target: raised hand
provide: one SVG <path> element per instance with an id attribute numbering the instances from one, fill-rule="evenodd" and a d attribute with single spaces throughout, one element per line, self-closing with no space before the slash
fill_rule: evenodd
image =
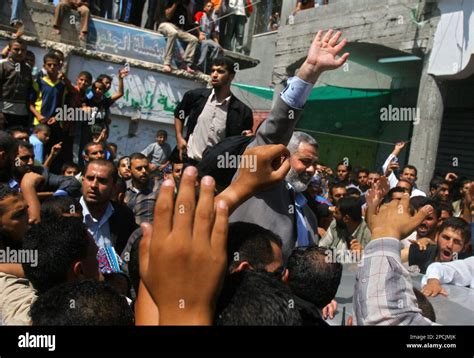
<path id="1" fill-rule="evenodd" d="M 371 221 L 373 216 L 378 212 L 378 208 L 383 199 L 390 189 L 389 183 L 387 177 L 383 176 L 374 184 L 374 187 L 368 190 L 366 194 L 367 211 L 365 217 L 366 222 L 370 230 L 372 231 L 372 223 Z"/>
<path id="2" fill-rule="evenodd" d="M 141 278 L 159 309 L 160 325 L 200 325 L 212 323 L 216 300 L 225 274 L 227 257 L 226 252 L 228 221 L 228 209 L 225 202 L 219 201 L 214 205 L 214 195 L 215 183 L 212 177 L 204 177 L 201 182 L 200 195 L 197 207 L 195 197 L 196 167 L 187 167 L 183 174 L 177 199 L 174 205 L 174 182 L 168 179 L 162 184 L 154 212 L 153 230 L 144 232 L 144 244 L 148 243 L 149 247 L 140 249 L 150 254 L 144 266 L 148 269 L 141 269 Z"/>
<path id="3" fill-rule="evenodd" d="M 307 58 L 301 67 L 298 73 L 298 77 L 310 83 L 315 83 L 320 74 L 325 71 L 336 69 L 343 65 L 349 56 L 347 52 L 338 58 L 337 57 L 347 43 L 347 40 L 345 39 L 338 43 L 342 33 L 339 31 L 334 34 L 334 32 L 331 28 L 323 37 L 323 30 L 318 31 L 308 52 Z"/>
<path id="4" fill-rule="evenodd" d="M 58 143 L 53 146 L 52 146 L 50 154 L 53 156 L 55 156 L 59 153 L 62 148 L 62 142 L 60 142 Z"/>
<path id="5" fill-rule="evenodd" d="M 128 76 L 129 74 L 129 70 L 125 68 L 119 70 L 118 75 L 119 79 L 122 79 Z"/>
<path id="6" fill-rule="evenodd" d="M 429 215 L 433 212 L 433 206 L 427 205 L 420 209 L 416 214 L 412 216 L 409 209 L 409 195 L 405 192 L 400 200 L 401 201 L 395 200 L 382 206 L 376 214 L 371 214 L 370 223 L 372 235 L 372 240 L 384 237 L 391 237 L 399 239 L 406 237 Z"/>
<path id="7" fill-rule="evenodd" d="M 225 201 L 229 208 L 230 213 L 242 202 L 259 191 L 266 189 L 280 182 L 284 179 L 290 168 L 289 158 L 290 154 L 285 145 L 270 145 L 251 147 L 244 152 L 239 168 L 239 173 L 237 177 L 217 198 Z"/>

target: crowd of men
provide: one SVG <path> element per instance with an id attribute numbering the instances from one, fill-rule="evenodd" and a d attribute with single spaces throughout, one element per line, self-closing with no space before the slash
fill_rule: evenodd
<path id="1" fill-rule="evenodd" d="M 57 35 L 61 34 L 64 22 L 70 20 L 71 10 L 75 10 L 80 14 L 79 37 L 81 41 L 86 40 L 89 30 L 89 21 L 91 15 L 97 16 L 138 26 L 143 26 L 149 30 L 156 31 L 168 39 L 163 62 L 165 72 L 171 72 L 176 64 L 181 68 L 191 73 L 198 71 L 208 73 L 212 60 L 222 54 L 224 49 L 244 53 L 244 46 L 243 42 L 246 22 L 253 11 L 253 6 L 250 0 L 201 0 L 197 1 L 183 0 L 148 0 L 148 9 L 144 9 L 145 0 L 124 0 L 120 1 L 104 0 L 60 0 L 55 9 L 55 15 L 53 25 L 53 32 Z M 15 37 L 21 37 L 24 33 L 22 14 L 23 2 L 19 0 L 13 0 L 10 23 L 16 30 Z M 175 63 L 177 39 L 184 43 L 185 49 L 182 59 Z M 147 18 L 146 23 L 141 19 L 146 12 Z"/>
<path id="2" fill-rule="evenodd" d="M 309 94 L 321 73 L 339 68 L 349 57 L 339 31 L 318 32 L 296 76 L 291 78 L 267 117 L 254 133 L 252 110 L 231 93 L 230 87 L 236 71 L 232 59 L 218 56 L 211 64 L 211 88 L 187 91 L 175 111 L 176 148 L 169 147 L 166 131 L 158 130 L 155 141 L 138 152 L 116 159 L 117 144 L 108 142 L 108 110 L 123 93 L 124 70 L 118 74 L 119 92 L 109 95 L 112 78 L 100 75 L 94 82 L 90 73 L 82 72 L 73 86 L 61 72 L 61 58 L 50 52 L 44 57 L 44 66 L 35 76 L 26 60 L 26 45 L 19 39 L 11 41 L 0 74 L 0 101 L 4 130 L 0 132 L 0 312 L 1 324 L 44 325 L 181 325 L 202 324 L 231 325 L 326 325 L 337 309 L 336 293 L 340 284 L 344 264 L 359 264 L 354 291 L 353 316 L 350 321 L 358 325 L 388 324 L 432 325 L 436 317 L 426 296 L 446 294 L 442 284 L 473 285 L 472 226 L 474 182 L 452 172 L 432 180 L 429 194 L 417 189 L 417 168 L 408 164 L 401 169 L 397 158 L 407 143 L 398 143 L 380 171 L 360 168 L 344 160 L 333 169 L 319 163 L 319 143 L 310 135 L 294 130 Z M 63 93 L 72 93 L 66 105 L 96 114 L 94 124 L 77 122 L 67 123 L 57 119 L 57 108 L 63 108 Z M 424 275 L 422 293 L 414 289 L 409 274 L 415 264 Z M 72 149 L 78 140 L 84 144 L 75 161 Z M 239 157 L 238 166 L 232 165 L 230 159 Z M 10 71 L 19 62 L 21 71 Z"/>

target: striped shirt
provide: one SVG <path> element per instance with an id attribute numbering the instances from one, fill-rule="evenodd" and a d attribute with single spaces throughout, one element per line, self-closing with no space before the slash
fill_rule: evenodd
<path id="1" fill-rule="evenodd" d="M 408 271 L 402 264 L 400 253 L 401 246 L 399 240 L 387 237 L 373 240 L 365 247 L 362 265 L 360 264 L 356 278 L 355 290 L 353 299 L 354 317 L 357 325 L 432 325 L 435 324 L 421 315 L 421 310 L 418 306 Z"/>

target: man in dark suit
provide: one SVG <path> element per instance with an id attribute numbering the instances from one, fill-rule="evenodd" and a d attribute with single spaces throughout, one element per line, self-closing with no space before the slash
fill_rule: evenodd
<path id="1" fill-rule="evenodd" d="M 201 161 L 203 153 L 206 149 L 215 145 L 227 137 L 241 134 L 252 129 L 253 125 L 253 117 L 252 110 L 233 95 L 230 90 L 231 83 L 235 75 L 236 64 L 228 57 L 221 57 L 213 60 L 211 77 L 212 89 L 201 88 L 186 92 L 175 110 L 175 123 L 177 146 L 181 159 L 186 154 L 192 164 Z M 185 119 L 188 118 L 186 137 L 183 136 L 183 128 Z"/>
<path id="2" fill-rule="evenodd" d="M 135 221 L 134 215 L 130 209 L 124 205 L 111 202 L 111 198 L 113 193 L 115 183 L 118 177 L 118 172 L 112 163 L 102 159 L 90 161 L 86 166 L 82 180 L 83 186 L 83 195 L 80 200 L 83 210 L 84 222 L 95 241 L 98 247 L 113 246 L 118 254 L 120 255 L 124 248 L 131 233 L 138 227 Z"/>
<path id="3" fill-rule="evenodd" d="M 254 139 L 247 148 L 267 144 L 282 144 L 287 146 L 291 154 L 290 162 L 291 168 L 285 181 L 270 189 L 261 192 L 242 203 L 230 217 L 230 222 L 242 221 L 257 224 L 271 231 L 280 236 L 283 242 L 283 258 L 285 263 L 295 246 L 304 246 L 317 244 L 318 240 L 316 219 L 310 208 L 301 197 L 315 172 L 315 166 L 318 160 L 318 145 L 313 138 L 300 132 L 292 133 L 302 113 L 302 109 L 315 83 L 322 72 L 339 68 L 345 62 L 350 54 L 346 53 L 335 59 L 348 41 L 344 40 L 338 43 L 341 33 L 330 30 L 323 36 L 320 30 L 316 36 L 309 50 L 307 58 L 299 70 L 297 76 L 288 79 L 288 85 L 277 100 L 269 116 L 259 128 Z"/>

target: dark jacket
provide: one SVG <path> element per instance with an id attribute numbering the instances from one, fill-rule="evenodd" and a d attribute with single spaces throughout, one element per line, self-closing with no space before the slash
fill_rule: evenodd
<path id="1" fill-rule="evenodd" d="M 41 190 L 46 191 L 52 191 L 63 190 L 70 196 L 77 198 L 81 197 L 81 183 L 74 177 L 59 175 L 54 174 L 49 172 L 49 170 L 41 166 L 33 166 L 32 171 L 43 176 L 45 179 L 44 185 L 42 186 Z"/>
<path id="2" fill-rule="evenodd" d="M 112 202 L 112 204 L 114 211 L 112 215 L 109 219 L 109 225 L 111 236 L 115 237 L 115 248 L 118 255 L 122 255 L 121 254 L 125 247 L 131 234 L 138 228 L 138 226 L 135 221 L 135 218 L 132 211 L 125 205 L 119 204 Z"/>
<path id="3" fill-rule="evenodd" d="M 7 59 L 0 61 L 0 102 L 4 101 L 5 100 L 12 103 L 24 104 L 26 105 L 32 85 L 32 79 L 31 68 L 24 62 L 18 63 L 14 63 Z M 3 105 L 0 103 L 0 111 Z"/>
<path id="4" fill-rule="evenodd" d="M 189 139 L 190 134 L 192 134 L 196 125 L 199 116 L 202 112 L 209 97 L 213 89 L 202 88 L 191 90 L 185 93 L 182 100 L 178 105 L 174 113 L 175 118 L 184 121 L 188 117 L 186 140 Z M 238 99 L 232 94 L 229 104 L 226 125 L 226 137 L 240 135 L 242 131 L 252 129 L 253 125 L 253 117 L 252 110 Z"/>

